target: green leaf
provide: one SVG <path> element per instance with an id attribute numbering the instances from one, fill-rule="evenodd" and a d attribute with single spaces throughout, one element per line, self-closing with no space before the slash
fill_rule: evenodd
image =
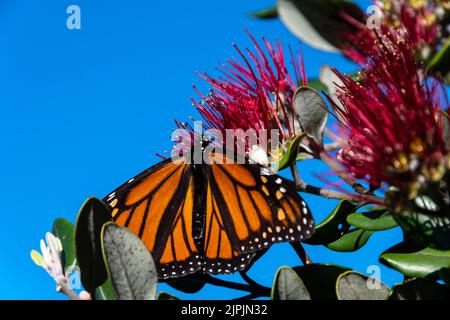
<path id="1" fill-rule="evenodd" d="M 338 51 L 339 44 L 338 31 L 343 32 L 355 29 L 343 17 L 341 12 L 344 12 L 353 17 L 362 21 L 364 15 L 357 5 L 347 1 L 341 0 L 278 0 L 277 5 L 277 9 L 281 20 L 291 32 L 299 38 L 313 47 L 325 51 L 334 52 Z"/>
<path id="2" fill-rule="evenodd" d="M 278 12 L 276 6 L 268 8 L 265 9 L 250 13 L 249 16 L 261 19 L 273 19 L 278 17 Z"/>
<path id="3" fill-rule="evenodd" d="M 93 293 L 95 289 L 104 283 L 107 279 L 106 267 L 102 257 L 101 238 L 101 234 L 102 226 L 111 220 L 109 210 L 103 202 L 92 196 L 83 204 L 78 215 L 75 230 L 75 235 L 76 253 L 78 264 L 80 268 L 80 275 L 81 281 L 84 287 L 88 292 Z"/>
<path id="4" fill-rule="evenodd" d="M 297 119 L 299 122 L 303 132 L 313 139 L 318 145 L 323 145 L 323 131 L 327 122 L 329 113 L 326 104 L 318 92 L 312 88 L 303 86 L 303 87 L 298 88 L 293 98 L 293 104 Z"/>
<path id="5" fill-rule="evenodd" d="M 450 250 L 450 217 L 439 213 L 439 209 L 435 203 L 427 196 L 420 196 L 415 199 L 416 208 L 414 210 L 401 212 L 394 215 L 397 222 L 402 228 L 407 237 L 425 246 L 443 250 Z"/>
<path id="6" fill-rule="evenodd" d="M 439 73 L 440 75 L 446 79 L 447 79 L 447 83 L 449 83 L 450 77 L 450 37 L 446 42 L 444 46 L 435 55 L 430 61 L 427 66 L 428 70 L 430 71 Z"/>
<path id="7" fill-rule="evenodd" d="M 196 293 L 202 289 L 205 286 L 206 282 L 206 275 L 205 275 L 201 273 L 197 273 L 199 274 L 194 274 L 184 277 L 176 279 L 171 279 L 166 282 L 168 285 L 176 289 L 185 293 L 189 293 L 191 294 Z"/>
<path id="8" fill-rule="evenodd" d="M 341 274 L 338 279 L 336 285 L 336 289 L 337 295 L 339 300 L 385 300 L 389 297 L 390 290 L 387 286 L 376 279 L 369 279 L 368 277 L 353 271 L 348 271 L 348 272 Z"/>
<path id="9" fill-rule="evenodd" d="M 96 288 L 95 292 L 95 296 L 96 300 L 117 300 L 117 295 L 113 288 L 110 280 L 108 279 L 107 281 L 100 286 Z"/>
<path id="10" fill-rule="evenodd" d="M 292 268 L 286 267 L 281 267 L 276 274 L 271 294 L 272 300 L 312 300 L 303 282 Z"/>
<path id="11" fill-rule="evenodd" d="M 389 300 L 450 300 L 450 290 L 446 286 L 430 280 L 426 279 L 411 279 L 413 280 L 408 280 L 401 284 L 395 285 L 392 290 Z"/>
<path id="12" fill-rule="evenodd" d="M 295 271 L 302 280 L 312 300 L 337 300 L 336 289 L 336 282 L 341 274 L 349 270 L 350 269 L 339 266 L 327 264 L 310 264 L 294 268 Z"/>
<path id="13" fill-rule="evenodd" d="M 63 249 L 63 262 L 66 275 L 71 272 L 76 267 L 77 263 L 76 259 L 75 240 L 74 238 L 75 234 L 75 228 L 73 224 L 67 220 L 63 218 L 59 218 L 54 221 L 53 225 L 52 232 L 56 237 L 60 239 Z"/>
<path id="14" fill-rule="evenodd" d="M 160 292 L 158 296 L 157 300 L 180 300 L 179 298 L 175 296 L 165 292 Z"/>
<path id="15" fill-rule="evenodd" d="M 359 229 L 355 229 L 343 235 L 342 237 L 335 241 L 326 245 L 330 249 L 334 251 L 341 252 L 353 252 L 358 250 L 364 246 L 372 235 L 374 231 L 368 231 Z"/>
<path id="16" fill-rule="evenodd" d="M 119 300 L 155 300 L 157 287 L 157 273 L 155 264 L 151 255 L 142 241 L 133 233 L 124 228 L 122 228 L 113 223 L 108 223 L 104 225 L 102 232 L 102 245 L 104 257 L 113 288 L 116 293 Z"/>
<path id="17" fill-rule="evenodd" d="M 377 211 L 358 213 L 354 213 L 350 214 L 347 218 L 347 222 L 351 225 L 357 228 L 366 230 L 371 231 L 378 231 L 387 230 L 398 226 L 393 216 L 388 213 L 386 215 L 386 210 Z"/>
<path id="18" fill-rule="evenodd" d="M 286 151 L 283 154 L 283 158 L 279 161 L 277 170 L 279 171 L 289 167 L 296 159 L 298 153 L 299 145 L 303 136 L 304 135 L 296 136 L 293 140 L 288 142 L 288 146 Z"/>
<path id="19" fill-rule="evenodd" d="M 441 268 L 450 268 L 450 251 L 442 251 L 430 248 L 425 248 L 414 243 L 410 242 L 403 242 L 398 244 L 384 252 L 380 257 L 380 262 L 396 270 L 409 277 L 417 277 L 422 278 L 429 277 L 436 274 Z"/>
<path id="20" fill-rule="evenodd" d="M 328 217 L 324 219 L 321 223 L 316 226 L 314 235 L 311 238 L 304 241 L 305 243 L 313 245 L 325 245 L 333 242 L 339 239 L 343 235 L 350 229 L 350 225 L 347 223 L 346 219 L 348 215 L 356 211 L 356 206 L 349 201 L 345 200 L 342 200 Z"/>

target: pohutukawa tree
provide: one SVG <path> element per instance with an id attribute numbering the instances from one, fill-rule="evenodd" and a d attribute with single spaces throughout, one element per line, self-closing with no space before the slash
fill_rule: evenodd
<path id="1" fill-rule="evenodd" d="M 128 181 L 102 199 L 90 198 L 81 207 L 75 226 L 65 219 L 57 219 L 41 245 L 42 254 L 32 250 L 32 259 L 47 271 L 57 284 L 57 289 L 73 299 L 178 299 L 170 294 L 157 291 L 157 284 L 163 282 L 180 291 L 195 295 L 206 283 L 247 292 L 243 299 L 266 297 L 283 300 L 296 299 L 446 299 L 450 297 L 450 131 L 449 106 L 446 92 L 449 76 L 449 1 L 377 1 L 376 15 L 367 15 L 350 1 L 322 0 L 278 0 L 275 7 L 253 14 L 260 18 L 280 18 L 293 33 L 306 43 L 321 50 L 337 51 L 357 63 L 358 72 L 343 75 L 337 68 L 323 65 L 319 80 L 307 79 L 302 56 L 278 41 L 257 40 L 249 33 L 254 48 L 244 50 L 235 45 L 237 56 L 218 67 L 218 75 L 199 74 L 211 88 L 207 94 L 195 88 L 199 97 L 191 101 L 202 119 L 192 122 L 178 122 L 174 140 L 178 143 L 169 157 Z M 309 246 L 324 246 L 336 252 L 353 252 L 363 247 L 374 233 L 394 228 L 402 228 L 403 242 L 388 245 L 379 258 L 380 262 L 404 275 L 406 281 L 391 288 L 381 282 L 343 266 L 333 265 L 325 256 L 321 263 L 313 262 L 307 253 Z M 272 289 L 258 283 L 246 274 L 269 247 L 280 242 L 289 242 L 303 264 L 295 268 L 282 267 L 275 275 Z M 296 163 L 310 159 L 322 161 L 339 181 L 316 186 L 303 180 Z M 301 196 L 302 192 L 340 201 L 337 206 L 320 224 L 314 221 L 315 214 Z M 76 292 L 70 285 L 75 270 L 79 270 L 84 291 Z M 239 272 L 245 283 L 235 283 L 215 275 Z M 290 171 L 291 180 L 277 174 L 282 170 Z M 200 158 L 196 158 L 195 150 L 200 150 Z M 199 162 L 207 156 L 210 162 Z M 244 161 L 236 163 L 236 156 Z"/>

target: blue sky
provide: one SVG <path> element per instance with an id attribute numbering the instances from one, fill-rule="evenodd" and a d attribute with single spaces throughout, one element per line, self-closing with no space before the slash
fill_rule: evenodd
<path id="1" fill-rule="evenodd" d="M 169 136 L 174 126 L 174 119 L 184 120 L 196 115 L 188 99 L 194 94 L 190 84 L 201 83 L 195 73 L 199 71 L 213 71 L 216 64 L 235 54 L 231 44 L 235 42 L 242 47 L 250 46 L 250 41 L 243 29 L 248 28 L 256 37 L 279 38 L 286 44 L 298 43 L 278 21 L 261 21 L 248 18 L 246 13 L 272 5 L 273 0 L 181 1 L 144 0 L 131 2 L 73 0 L 48 1 L 2 0 L 0 4 L 0 127 L 2 156 L 0 162 L 2 182 L 0 186 L 2 226 L 0 237 L 1 264 L 0 299 L 52 299 L 65 298 L 55 292 L 53 282 L 44 271 L 33 264 L 29 257 L 30 250 L 38 247 L 39 241 L 50 228 L 54 219 L 61 216 L 73 221 L 81 204 L 90 194 L 101 198 L 120 184 L 160 160 L 155 155 L 171 148 Z M 400 231 L 377 233 L 364 249 L 356 253 L 336 253 L 322 247 L 307 247 L 313 261 L 341 264 L 365 273 L 368 266 L 378 263 L 378 254 L 401 239 Z M 298 258 L 286 243 L 273 247 L 255 266 L 250 275 L 269 286 L 279 265 L 299 265 Z M 308 76 L 316 77 L 322 62 L 334 65 L 342 71 L 352 71 L 355 67 L 340 56 L 317 51 L 304 45 L 304 53 Z M 318 222 L 326 216 L 337 203 L 305 195 Z M 66 29 L 66 8 L 73 3 L 81 6 L 82 30 Z M 208 286 L 193 298 L 231 298 L 240 293 Z M 320 163 L 313 161 L 299 165 L 306 181 L 319 184 L 312 175 L 325 169 Z M 382 280 L 390 285 L 402 279 L 398 274 L 382 266 Z M 175 292 L 163 285 L 160 289 Z M 184 298 L 189 296 L 175 293 Z"/>

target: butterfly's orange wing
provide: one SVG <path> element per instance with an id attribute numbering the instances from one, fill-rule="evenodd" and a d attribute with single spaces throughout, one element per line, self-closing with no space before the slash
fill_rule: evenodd
<path id="1" fill-rule="evenodd" d="M 261 167 L 249 164 L 233 164 L 221 154 L 211 154 L 212 164 L 203 166 L 207 179 L 207 197 L 205 214 L 206 218 L 204 246 L 205 264 L 204 269 L 209 273 L 226 273 L 245 269 L 256 251 L 269 247 L 272 243 L 291 241 L 299 241 L 310 237 L 314 231 L 314 222 L 310 212 L 304 200 L 300 197 L 292 183 L 277 175 L 261 175 Z"/>
<path id="2" fill-rule="evenodd" d="M 103 200 L 112 208 L 112 215 L 115 222 L 119 225 L 126 227 L 140 237 L 152 255 L 156 263 L 160 278 L 176 277 L 195 272 L 201 268 L 202 260 L 196 247 L 192 234 L 192 222 L 194 202 L 194 186 L 191 166 L 186 164 L 185 165 L 182 159 L 174 161 L 165 161 L 152 167 L 120 187 Z"/>

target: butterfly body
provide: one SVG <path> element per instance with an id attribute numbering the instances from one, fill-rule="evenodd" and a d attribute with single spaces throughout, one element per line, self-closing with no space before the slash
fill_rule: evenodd
<path id="1" fill-rule="evenodd" d="M 128 228 L 140 237 L 151 253 L 157 265 L 159 277 L 163 279 L 178 277 L 198 272 L 217 274 L 235 272 L 246 268 L 257 251 L 279 242 L 303 240 L 311 236 L 314 230 L 314 222 L 306 204 L 296 191 L 291 182 L 277 175 L 262 176 L 260 172 L 261 167 L 254 164 L 236 164 L 221 153 L 211 153 L 211 163 L 191 164 L 183 158 L 172 160 L 168 159 L 148 169 L 117 189 L 103 200 L 111 207 L 113 219 L 118 224 Z"/>

